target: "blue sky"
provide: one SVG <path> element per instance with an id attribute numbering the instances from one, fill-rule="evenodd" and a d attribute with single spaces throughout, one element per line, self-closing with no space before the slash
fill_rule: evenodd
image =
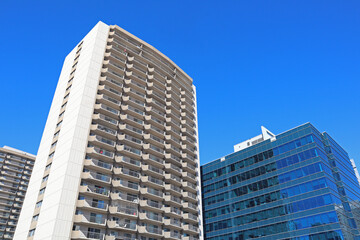
<path id="1" fill-rule="evenodd" d="M 205 163 L 232 152 L 235 144 L 259 134 L 261 124 L 276 134 L 310 121 L 321 131 L 326 131 L 338 141 L 360 165 L 360 95 L 360 44 L 360 1 L 290 1 L 286 0 L 268 1 L 122 1 L 107 2 L 103 1 L 17 1 L 3 0 L 0 9 L 0 25 L 1 33 L 0 44 L 1 92 L 0 145 L 8 145 L 36 154 L 64 58 L 67 54 L 99 20 L 109 24 L 116 24 L 154 46 L 168 56 L 193 78 L 197 89 L 201 164 Z"/>

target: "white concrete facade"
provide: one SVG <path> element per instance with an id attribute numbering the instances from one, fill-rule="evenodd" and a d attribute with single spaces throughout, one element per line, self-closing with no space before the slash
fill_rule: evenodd
<path id="1" fill-rule="evenodd" d="M 59 138 L 51 168 L 49 178 L 36 229 L 36 233 L 33 239 L 69 239 L 72 220 L 76 205 L 76 201 L 80 179 L 87 141 L 96 94 L 109 27 L 100 21 L 87 35 L 83 40 L 83 49 L 79 59 L 66 112 L 64 116 Z M 26 239 L 28 234 L 39 192 L 53 137 L 70 73 L 76 52 L 76 47 L 66 58 L 64 63 L 40 144 L 33 172 L 24 203 L 23 211 L 21 212 L 17 229 L 15 233 L 14 239 Z"/>

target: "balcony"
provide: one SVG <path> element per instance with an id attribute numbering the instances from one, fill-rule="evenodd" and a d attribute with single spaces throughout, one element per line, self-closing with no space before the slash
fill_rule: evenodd
<path id="1" fill-rule="evenodd" d="M 105 188 L 103 188 L 92 186 L 80 186 L 79 192 L 82 193 L 83 193 L 92 197 L 106 199 L 109 197 L 109 190 Z"/>
<path id="2" fill-rule="evenodd" d="M 164 158 L 164 151 L 163 149 L 156 146 L 152 144 L 146 143 L 148 144 L 143 144 L 143 147 L 146 152 L 156 156 L 160 158 Z"/>
<path id="3" fill-rule="evenodd" d="M 171 135 L 165 135 L 165 138 L 167 142 L 179 148 L 180 146 L 181 148 L 181 143 L 180 138 L 177 138 Z"/>
<path id="4" fill-rule="evenodd" d="M 164 219 L 164 224 L 167 228 L 168 227 L 175 229 L 180 230 L 182 229 L 181 222 L 179 219 Z"/>
<path id="5" fill-rule="evenodd" d="M 199 221 L 198 217 L 197 216 L 197 215 L 190 213 L 183 213 L 183 215 L 182 216 L 185 221 L 195 223 L 193 224 L 197 224 Z"/>
<path id="6" fill-rule="evenodd" d="M 103 125 L 107 127 L 108 127 L 112 128 L 117 129 L 118 123 L 118 121 L 113 118 L 107 116 L 102 114 L 101 114 L 98 113 L 93 115 L 93 119 Z"/>
<path id="7" fill-rule="evenodd" d="M 165 174 L 165 178 L 166 182 L 172 183 L 172 184 L 180 186 L 182 185 L 182 180 L 179 176 L 172 174 L 167 174 L 169 173 Z"/>
<path id="8" fill-rule="evenodd" d="M 82 200 L 77 200 L 77 202 L 76 206 L 79 208 L 84 208 L 89 210 L 92 211 L 98 212 L 102 212 L 106 213 L 108 209 L 108 204 L 106 203 L 96 201 L 92 201 L 88 199 L 84 199 Z"/>
<path id="9" fill-rule="evenodd" d="M 139 199 L 138 197 L 131 194 L 124 193 L 120 191 L 116 191 L 111 193 L 111 199 L 114 201 L 118 200 L 130 203 L 135 203 L 136 205 L 139 201 Z"/>
<path id="10" fill-rule="evenodd" d="M 115 141 L 113 141 L 98 135 L 90 135 L 88 141 L 97 146 L 105 149 L 110 150 L 108 151 L 114 150 L 115 146 Z"/>
<path id="11" fill-rule="evenodd" d="M 189 172 L 193 174 L 196 174 L 197 173 L 197 169 L 196 166 L 190 163 L 186 162 L 182 162 L 182 166 L 183 170 Z"/>
<path id="12" fill-rule="evenodd" d="M 138 193 L 139 189 L 139 185 L 136 183 L 130 182 L 126 180 L 118 179 L 114 179 L 112 182 L 113 186 L 120 189 L 133 193 Z"/>
<path id="13" fill-rule="evenodd" d="M 95 104 L 94 109 L 98 112 L 105 115 L 110 117 L 113 118 L 117 118 L 120 112 L 117 110 L 102 103 L 98 103 L 100 104 Z"/>
<path id="14" fill-rule="evenodd" d="M 190 211 L 194 213 L 197 213 L 198 211 L 198 209 L 197 204 L 196 204 L 189 202 L 183 202 L 183 210 L 190 212 L 188 211 Z"/>
<path id="15" fill-rule="evenodd" d="M 167 239 L 175 239 L 179 240 L 177 239 L 182 239 L 182 238 L 181 234 L 177 232 L 172 232 L 173 231 L 169 232 L 164 232 L 164 238 Z"/>
<path id="16" fill-rule="evenodd" d="M 122 178 L 125 178 L 131 181 L 139 182 L 140 174 L 136 171 L 125 168 L 117 167 L 118 168 L 114 168 L 114 173 L 117 175 L 121 175 Z"/>
<path id="17" fill-rule="evenodd" d="M 141 168 L 141 161 L 124 156 L 115 156 L 115 160 L 117 163 L 121 163 L 124 166 L 132 168 L 138 170 Z"/>
<path id="18" fill-rule="evenodd" d="M 136 108 L 144 109 L 145 108 L 145 104 L 144 101 L 140 100 L 137 99 L 130 96 L 125 96 L 125 95 L 122 97 L 124 105 L 126 102 L 126 104 L 134 106 Z"/>
<path id="19" fill-rule="evenodd" d="M 99 94 L 96 96 L 97 102 L 102 103 L 111 107 L 115 109 L 119 109 L 120 101 L 112 97 L 110 97 L 104 94 Z"/>
<path id="20" fill-rule="evenodd" d="M 183 146 L 182 144 L 182 152 L 185 153 L 186 153 L 194 157 L 197 155 L 197 148 L 193 146 L 184 144 Z"/>
<path id="21" fill-rule="evenodd" d="M 190 236 L 184 236 L 182 240 L 199 240 L 199 238 L 198 237 Z"/>
<path id="22" fill-rule="evenodd" d="M 110 206 L 109 209 L 110 213 L 113 214 L 120 215 L 120 217 L 125 218 L 133 219 L 137 219 L 138 215 L 138 212 L 137 207 L 135 204 L 133 207 L 121 206 L 123 205 L 116 206 Z"/>
<path id="23" fill-rule="evenodd" d="M 142 148 L 143 141 L 138 138 L 132 136 L 128 134 L 120 134 L 119 133 L 118 138 L 123 144 L 130 146 L 128 147 Z"/>
<path id="24" fill-rule="evenodd" d="M 169 202 L 170 204 L 175 205 L 179 207 L 183 206 L 182 205 L 182 199 L 181 201 L 180 197 L 178 197 L 170 195 L 165 195 L 164 200 L 166 201 L 164 202 Z"/>
<path id="25" fill-rule="evenodd" d="M 171 126 L 165 126 L 167 136 L 168 135 L 173 135 L 174 137 L 179 139 L 181 135 L 181 131 L 175 127 Z"/>
<path id="26" fill-rule="evenodd" d="M 142 80 L 140 81 L 136 78 L 132 79 L 125 79 L 124 81 L 126 85 L 126 87 L 128 87 L 135 90 L 143 93 L 144 94 L 146 90 L 146 86 L 144 80 L 140 79 Z"/>
<path id="27" fill-rule="evenodd" d="M 152 125 L 158 128 L 162 129 L 164 128 L 165 122 L 151 115 L 152 116 L 148 115 L 145 115 L 145 120 Z"/>
<path id="28" fill-rule="evenodd" d="M 105 126 L 98 124 L 92 124 L 90 130 L 95 133 L 103 136 L 107 138 L 112 140 L 116 140 L 116 137 L 117 131 Z"/>
<path id="29" fill-rule="evenodd" d="M 123 85 L 123 79 L 121 78 L 118 80 L 116 80 L 110 77 L 100 77 L 100 82 L 109 86 L 109 87 L 114 89 L 118 91 L 122 91 Z M 118 77 L 117 75 L 116 77 Z"/>
<path id="30" fill-rule="evenodd" d="M 74 219 L 74 223 L 80 223 L 88 226 L 95 227 L 104 226 L 106 225 L 106 221 L 105 217 L 91 216 L 87 216 L 80 214 L 79 215 L 75 215 Z"/>
<path id="31" fill-rule="evenodd" d="M 182 184 L 184 190 L 192 192 L 196 194 L 197 190 L 197 185 L 190 182 L 183 181 Z"/>
<path id="32" fill-rule="evenodd" d="M 111 183 L 111 179 L 110 177 L 103 174 L 96 173 L 92 172 L 83 172 L 81 176 L 82 178 L 96 183 L 109 184 Z"/>
<path id="33" fill-rule="evenodd" d="M 162 189 L 164 186 L 164 182 L 161 180 L 151 176 L 142 176 L 140 180 L 148 186 L 155 187 L 153 188 L 158 188 Z"/>
<path id="34" fill-rule="evenodd" d="M 138 128 L 142 128 L 144 123 L 144 121 L 138 118 L 131 116 L 133 115 L 125 114 L 121 114 L 120 117 L 121 121 L 125 123 L 127 123 L 133 125 Z"/>
<path id="35" fill-rule="evenodd" d="M 144 127 L 146 131 L 146 132 L 151 133 L 151 134 L 160 138 L 163 138 L 164 136 L 165 131 L 161 129 L 150 124 L 145 124 Z"/>
<path id="36" fill-rule="evenodd" d="M 186 232 L 192 234 L 198 234 L 199 232 L 199 228 L 191 224 L 185 224 L 187 225 L 183 225 L 183 229 L 185 233 Z"/>
<path id="37" fill-rule="evenodd" d="M 112 161 L 114 157 L 114 153 L 101 148 L 96 147 L 91 145 L 90 144 L 87 148 L 87 155 L 96 159 L 97 159 L 110 162 Z"/>
<path id="38" fill-rule="evenodd" d="M 181 188 L 177 186 L 170 184 L 166 184 L 165 186 L 165 190 L 176 196 L 177 194 L 177 196 L 181 196 L 182 192 Z"/>
<path id="39" fill-rule="evenodd" d="M 177 129 L 179 132 L 181 129 L 181 125 L 179 121 L 178 122 L 176 118 L 176 121 L 175 118 L 166 118 L 166 120 L 167 126 L 171 126 L 173 128 Z"/>
<path id="40" fill-rule="evenodd" d="M 183 199 L 189 201 L 194 202 L 192 203 L 197 203 L 197 195 L 193 193 L 189 192 L 185 192 L 184 190 L 183 195 Z"/>
<path id="41" fill-rule="evenodd" d="M 163 212 L 162 206 L 163 206 L 161 202 L 158 202 L 154 201 L 147 199 L 149 200 L 140 200 L 140 206 L 145 209 L 155 212 Z"/>
<path id="42" fill-rule="evenodd" d="M 142 169 L 147 175 L 151 175 L 156 177 L 161 178 L 163 177 L 163 170 L 157 167 L 150 165 L 143 165 L 143 169 Z"/>
<path id="43" fill-rule="evenodd" d="M 150 226 L 139 226 L 139 233 L 147 235 L 153 237 L 160 237 L 160 239 L 163 235 L 163 232 L 161 228 L 162 227 L 157 228 Z"/>
<path id="44" fill-rule="evenodd" d="M 150 143 L 159 147 L 162 147 L 164 144 L 164 140 L 162 138 L 155 136 L 151 134 L 144 134 L 144 138 L 148 144 L 149 143 Z"/>
<path id="45" fill-rule="evenodd" d="M 143 131 L 140 129 L 132 126 L 128 124 L 120 124 L 119 127 L 121 131 L 127 134 L 134 135 L 139 138 L 142 138 Z"/>
<path id="46" fill-rule="evenodd" d="M 131 221 L 124 219 L 120 219 L 122 220 L 108 220 L 107 223 L 108 227 L 112 229 L 116 229 L 123 230 L 130 232 L 136 232 L 137 230 L 137 226 L 136 221 Z"/>
<path id="47" fill-rule="evenodd" d="M 197 178 L 194 174 L 187 172 L 182 172 L 182 175 L 183 179 L 192 183 L 196 184 L 197 180 Z"/>
<path id="48" fill-rule="evenodd" d="M 162 214 L 159 214 L 155 213 L 155 214 L 151 212 L 148 212 L 144 213 L 140 213 L 140 216 L 139 217 L 141 221 L 144 221 L 153 223 L 158 224 L 162 224 L 163 219 L 161 215 Z"/>
<path id="49" fill-rule="evenodd" d="M 181 212 L 180 207 L 176 208 L 177 207 L 163 207 L 163 210 L 166 215 L 169 216 L 176 218 L 177 218 L 177 219 L 182 217 L 182 210 Z"/>
<path id="50" fill-rule="evenodd" d="M 144 196 L 148 197 L 152 199 L 155 199 L 159 201 L 161 201 L 163 198 L 163 192 L 159 190 L 148 187 L 144 187 L 146 188 L 141 188 L 140 190 L 141 194 L 146 195 Z"/>
<path id="51" fill-rule="evenodd" d="M 182 159 L 190 163 L 191 164 L 196 164 L 197 160 L 196 157 L 194 157 L 186 153 L 183 153 L 182 155 Z"/>
<path id="52" fill-rule="evenodd" d="M 115 89 L 106 85 L 99 85 L 98 88 L 98 90 L 100 94 L 104 94 L 109 97 L 118 101 L 122 95 L 122 94 L 121 90 Z M 116 108 L 120 107 L 119 106 L 117 103 Z M 122 87 L 122 84 L 121 85 Z"/>
<path id="53" fill-rule="evenodd" d="M 116 148 L 119 153 L 122 154 L 126 155 L 131 158 L 140 159 L 141 157 L 142 152 L 138 149 L 125 145 L 117 145 Z"/>
<path id="54" fill-rule="evenodd" d="M 145 110 L 148 115 L 152 115 L 156 117 L 156 118 L 163 119 L 161 118 L 165 117 L 165 113 L 157 108 L 150 106 L 146 106 Z"/>
<path id="55" fill-rule="evenodd" d="M 172 156 L 176 156 L 181 156 L 181 149 L 173 145 L 169 144 L 165 144 L 165 148 L 167 152 L 171 153 Z M 176 158 L 176 157 L 175 158 L 174 160 L 178 160 L 177 163 L 181 163 L 181 161 L 179 157 Z"/>
<path id="56" fill-rule="evenodd" d="M 165 170 L 169 172 L 169 173 L 173 173 L 173 174 L 181 176 L 182 174 L 182 170 L 181 168 L 177 166 L 172 163 L 165 163 Z"/>
<path id="57" fill-rule="evenodd" d="M 73 230 L 71 234 L 71 239 L 76 239 L 80 240 L 84 239 L 99 240 L 104 240 L 104 233 L 99 233 L 86 231 L 80 230 Z"/>
<path id="58" fill-rule="evenodd" d="M 123 105 L 125 104 L 121 105 L 121 110 L 125 112 L 123 113 L 126 113 L 130 114 L 139 119 L 143 119 L 144 113 L 143 111 L 130 105 Z"/>

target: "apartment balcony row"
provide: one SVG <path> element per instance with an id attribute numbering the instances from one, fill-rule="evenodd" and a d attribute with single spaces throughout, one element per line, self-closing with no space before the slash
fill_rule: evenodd
<path id="1" fill-rule="evenodd" d="M 128 104 L 127 105 L 123 104 L 121 106 L 122 114 L 126 113 L 131 115 L 135 117 L 140 120 L 144 118 L 145 112 L 142 110 L 138 108 Z"/>
<path id="2" fill-rule="evenodd" d="M 90 130 L 95 134 L 102 136 L 111 140 L 114 141 L 116 140 L 117 132 L 117 131 L 113 129 L 103 125 L 94 123 L 94 124 L 91 125 Z"/>
<path id="3" fill-rule="evenodd" d="M 138 215 L 138 213 L 137 206 L 135 205 L 132 207 L 131 208 L 129 207 L 118 205 L 119 206 L 113 205 L 109 207 L 109 209 L 110 213 L 118 216 L 122 218 L 135 219 L 137 219 Z"/>
<path id="4" fill-rule="evenodd" d="M 115 109 L 119 110 L 121 102 L 120 101 L 118 98 L 111 97 L 106 94 L 97 94 L 96 98 L 96 102 L 101 103 L 102 103 Z"/>
<path id="5" fill-rule="evenodd" d="M 118 163 L 120 163 L 124 166 L 128 167 L 132 169 L 140 170 L 140 169 L 142 165 L 140 160 L 134 159 L 130 157 L 124 156 L 120 156 L 116 155 L 115 157 L 115 161 Z"/>
<path id="6" fill-rule="evenodd" d="M 93 201 L 88 199 L 85 199 L 81 200 L 77 200 L 77 207 L 82 209 L 86 209 L 90 211 L 96 212 L 105 213 L 108 211 L 108 204 L 106 203 L 95 201 Z"/>
<path id="7" fill-rule="evenodd" d="M 112 191 L 110 195 L 112 200 L 115 201 L 122 201 L 128 203 L 137 204 L 139 203 L 139 199 L 137 195 L 135 195 L 117 190 L 113 192 Z"/>
<path id="8" fill-rule="evenodd" d="M 95 113 L 93 116 L 93 120 L 102 125 L 110 128 L 114 130 L 117 130 L 118 126 L 118 120 L 115 119 L 117 118 L 113 118 L 103 114 L 99 113 Z"/>
<path id="9" fill-rule="evenodd" d="M 100 78 L 100 82 L 102 85 L 106 85 L 120 92 L 123 88 L 123 78 L 118 78 L 120 77 L 116 76 L 116 79 L 112 78 L 108 76 L 101 76 Z"/>
<path id="10" fill-rule="evenodd" d="M 79 191 L 80 193 L 91 196 L 92 197 L 103 199 L 107 199 L 109 196 L 110 192 L 108 188 L 102 187 L 92 186 L 88 186 L 84 185 L 86 186 L 80 186 Z"/>
<path id="11" fill-rule="evenodd" d="M 89 231 L 85 230 L 86 228 L 85 229 L 77 230 L 73 230 L 71 234 L 71 239 L 83 240 L 87 239 L 85 240 L 139 240 L 134 237 L 136 236 L 131 237 L 127 237 L 124 233 L 120 234 L 119 235 L 117 231 L 116 233 L 118 234 L 113 234 L 116 232 L 112 232 L 107 234 L 106 235 L 104 230 L 100 231 L 101 232 Z"/>
<path id="12" fill-rule="evenodd" d="M 121 167 L 117 167 L 115 168 L 114 169 L 114 174 L 117 175 L 121 175 L 121 177 L 129 180 L 130 181 L 136 182 L 140 181 L 140 175 L 138 171 L 136 171 L 126 168 Z"/>
<path id="13" fill-rule="evenodd" d="M 111 162 L 113 161 L 115 155 L 114 152 L 110 151 L 107 150 L 99 147 L 97 147 L 93 145 L 89 144 L 86 151 L 87 155 L 91 157 L 92 158 L 104 161 Z"/>
<path id="14" fill-rule="evenodd" d="M 130 181 L 117 178 L 114 178 L 116 179 L 112 180 L 112 185 L 118 189 L 123 190 L 127 192 L 133 193 L 136 194 L 139 192 L 140 188 L 138 183 L 136 182 L 132 182 Z"/>
<path id="15" fill-rule="evenodd" d="M 96 96 L 106 96 L 105 100 L 115 108 L 118 110 L 119 109 L 120 101 L 122 94 L 122 90 L 119 90 L 119 88 L 112 87 L 108 86 L 108 82 L 106 81 L 104 85 L 99 85 L 98 88 L 98 95 Z M 124 87 L 122 83 L 118 83 L 121 84 L 116 86 L 120 87 Z M 103 99 L 99 97 L 98 99 Z"/>
<path id="16" fill-rule="evenodd" d="M 87 180 L 91 182 L 98 183 L 108 185 L 112 184 L 111 183 L 111 177 L 108 176 L 104 174 L 92 172 L 88 171 L 90 172 L 83 172 L 81 176 L 83 180 L 84 179 Z"/>
<path id="17" fill-rule="evenodd" d="M 99 135 L 98 135 L 91 133 L 88 139 L 89 143 L 93 144 L 91 145 L 96 145 L 98 147 L 105 149 L 109 151 L 113 151 L 116 145 L 116 142 L 112 140 L 106 138 Z"/>

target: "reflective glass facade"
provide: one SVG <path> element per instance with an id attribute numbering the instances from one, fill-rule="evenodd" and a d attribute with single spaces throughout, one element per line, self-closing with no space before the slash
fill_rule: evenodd
<path id="1" fill-rule="evenodd" d="M 210 240 L 232 240 L 257 239 L 276 240 L 280 239 L 293 240 L 320 240 L 324 239 L 343 240 L 355 240 L 360 239 L 360 188 L 348 155 L 327 133 L 321 133 L 309 123 L 308 123 L 278 135 L 273 139 L 266 140 L 206 164 L 201 168 L 202 180 L 202 192 L 203 216 L 205 239 Z"/>

